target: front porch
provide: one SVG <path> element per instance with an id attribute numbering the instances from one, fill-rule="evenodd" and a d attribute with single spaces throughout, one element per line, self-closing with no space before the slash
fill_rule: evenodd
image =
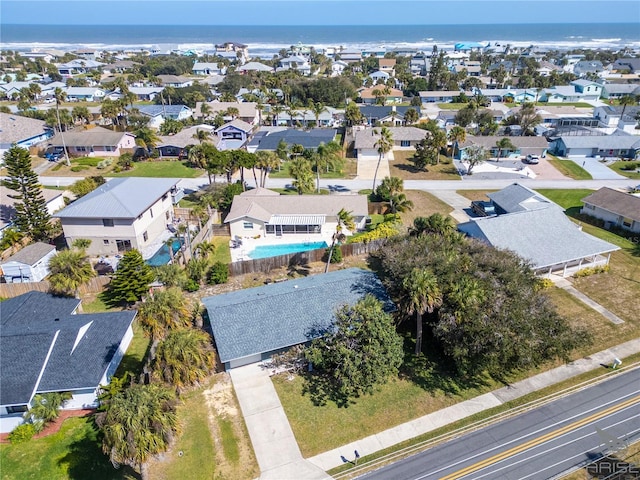
<path id="1" fill-rule="evenodd" d="M 536 270 L 537 274 L 545 278 L 550 278 L 554 275 L 563 277 L 564 278 L 573 276 L 582 269 L 589 268 L 603 267 L 609 264 L 611 254 L 610 253 L 605 256 L 603 255 L 596 255 L 570 261 L 559 264 L 544 267 Z"/>

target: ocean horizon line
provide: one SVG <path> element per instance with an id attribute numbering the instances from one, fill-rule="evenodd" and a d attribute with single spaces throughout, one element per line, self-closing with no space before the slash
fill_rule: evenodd
<path id="1" fill-rule="evenodd" d="M 267 24 L 229 24 L 231 23 L 219 24 L 181 23 L 177 24 L 163 23 L 165 24 L 143 23 L 71 23 L 67 24 L 57 23 L 1 23 L 2 26 L 61 27 L 87 27 L 91 26 L 108 27 L 138 26 L 149 27 L 257 27 L 292 27 L 296 28 L 303 27 L 360 28 L 365 28 L 391 26 L 396 27 L 447 27 L 500 26 L 523 25 L 539 26 L 558 25 L 578 25 L 582 26 L 591 25 L 597 26 L 608 25 L 638 25 L 637 22 L 622 21 L 618 22 L 582 22 L 552 21 L 543 23 L 539 22 L 513 21 L 514 22 L 484 23 L 452 23 L 448 24 L 442 23 L 427 24 L 417 23 L 413 24 L 405 23 L 347 24 L 277 24 L 273 23 Z"/>

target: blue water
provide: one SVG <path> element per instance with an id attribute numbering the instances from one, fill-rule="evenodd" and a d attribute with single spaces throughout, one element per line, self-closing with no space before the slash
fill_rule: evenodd
<path id="1" fill-rule="evenodd" d="M 451 49 L 456 42 L 470 42 L 510 44 L 514 46 L 544 45 L 550 49 L 640 47 L 640 30 L 637 23 L 565 24 L 549 24 L 479 25 L 377 25 L 280 26 L 139 25 L 2 25 L 2 36 L 3 48 L 30 49 L 36 47 L 74 48 L 80 45 L 111 50 L 132 47 L 158 47 L 162 50 L 195 48 L 201 50 L 213 49 L 214 44 L 232 41 L 248 44 L 250 56 L 268 56 L 299 42 L 321 48 L 342 46 L 348 49 L 395 48 L 411 48 L 430 51 L 434 44 Z"/>
<path id="2" fill-rule="evenodd" d="M 163 244 L 157 252 L 150 258 L 145 262 L 151 266 L 159 266 L 168 264 L 171 258 L 168 245 Z M 172 245 L 172 249 L 174 254 L 181 248 L 182 244 L 182 240 L 178 239 L 174 239 Z"/>
<path id="3" fill-rule="evenodd" d="M 289 244 L 275 245 L 259 246 L 247 254 L 252 259 L 258 259 L 272 257 L 291 253 L 295 253 L 318 249 L 325 248 L 328 246 L 326 242 L 311 242 L 307 243 Z"/>

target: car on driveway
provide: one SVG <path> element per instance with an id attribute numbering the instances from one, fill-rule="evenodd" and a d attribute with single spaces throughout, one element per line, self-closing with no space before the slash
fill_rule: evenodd
<path id="1" fill-rule="evenodd" d="M 479 216 L 495 216 L 496 214 L 495 206 L 491 202 L 485 201 L 472 201 L 471 208 L 474 213 Z"/>
<path id="2" fill-rule="evenodd" d="M 524 162 L 528 164 L 538 164 L 539 162 L 539 156 L 537 155 L 532 155 L 530 154 L 525 157 Z"/>

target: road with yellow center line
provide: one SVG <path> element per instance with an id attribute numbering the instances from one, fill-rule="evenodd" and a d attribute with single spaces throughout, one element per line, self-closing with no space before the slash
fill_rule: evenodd
<path id="1" fill-rule="evenodd" d="M 553 478 L 568 470 L 590 462 L 629 442 L 640 440 L 640 368 L 613 376 L 603 382 L 510 418 L 466 434 L 364 475 L 366 480 L 524 480 L 541 480 Z"/>
<path id="2" fill-rule="evenodd" d="M 637 396 L 598 412 L 558 429 L 519 445 L 469 466 L 451 474 L 441 477 L 441 480 L 452 480 L 461 478 L 484 468 L 513 456 L 565 434 L 601 419 L 626 408 L 640 403 L 640 395 Z"/>

